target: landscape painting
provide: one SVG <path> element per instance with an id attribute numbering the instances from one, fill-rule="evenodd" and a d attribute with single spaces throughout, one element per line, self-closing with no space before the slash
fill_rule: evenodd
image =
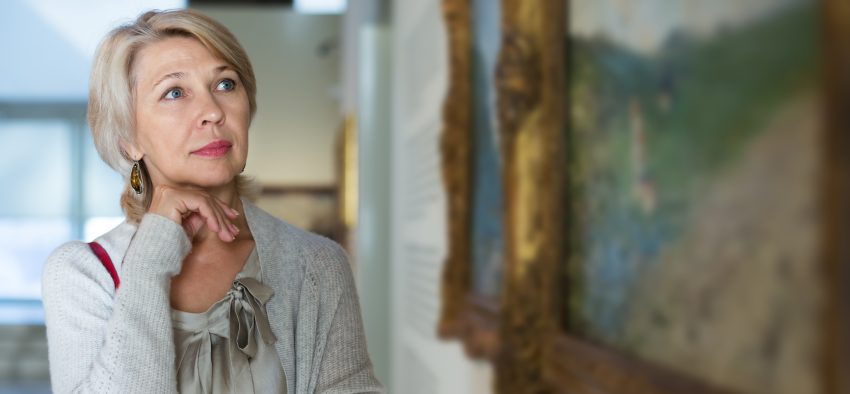
<path id="1" fill-rule="evenodd" d="M 820 293 L 817 278 L 820 224 L 817 181 L 824 168 L 820 168 L 819 3 L 813 0 L 733 0 L 711 1 L 647 0 L 573 0 L 568 3 L 567 57 L 569 118 L 566 136 L 568 151 L 568 218 L 564 329 L 572 334 L 722 388 L 744 393 L 821 393 L 817 366 Z"/>

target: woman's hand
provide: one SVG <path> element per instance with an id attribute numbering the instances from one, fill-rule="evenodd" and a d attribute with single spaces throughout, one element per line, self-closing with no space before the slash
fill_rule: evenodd
<path id="1" fill-rule="evenodd" d="M 221 240 L 227 242 L 233 241 L 240 231 L 232 222 L 240 213 L 217 198 L 201 190 L 179 189 L 168 186 L 156 186 L 153 195 L 149 212 L 166 217 L 183 226 L 190 239 L 194 239 L 203 227 L 207 226 L 209 231 L 216 233 Z"/>

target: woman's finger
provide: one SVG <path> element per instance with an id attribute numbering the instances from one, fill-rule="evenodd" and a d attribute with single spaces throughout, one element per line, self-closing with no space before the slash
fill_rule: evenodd
<path id="1" fill-rule="evenodd" d="M 235 237 L 230 233 L 230 229 L 219 210 L 215 208 L 217 204 L 215 204 L 208 199 L 204 198 L 204 203 L 200 205 L 201 213 L 207 219 L 207 226 L 209 226 L 211 231 L 218 234 L 218 238 L 226 242 L 232 241 Z"/>
<path id="2" fill-rule="evenodd" d="M 222 201 L 215 198 L 216 201 L 222 209 L 223 212 L 227 218 L 232 220 L 239 216 L 239 215 L 238 211 L 232 208 L 228 205 Z"/>
<path id="3" fill-rule="evenodd" d="M 205 224 L 204 218 L 200 215 L 196 213 L 192 213 L 183 218 L 183 226 L 190 238 L 194 238 L 194 237 L 200 230 Z"/>
<path id="4" fill-rule="evenodd" d="M 238 235 L 239 231 L 238 227 L 232 221 L 237 218 L 239 215 L 238 211 L 237 211 L 222 201 L 216 198 L 212 197 L 212 199 L 217 203 L 224 218 L 226 218 L 225 223 L 231 234 L 234 238 Z"/>
<path id="5" fill-rule="evenodd" d="M 218 200 L 214 197 L 210 196 L 207 199 L 207 201 L 211 210 L 214 211 L 217 216 L 219 222 L 220 228 L 218 232 L 217 230 L 220 239 L 227 242 L 231 241 L 235 239 L 235 235 L 232 229 L 232 225 L 226 216 L 222 207 L 218 204 Z"/>

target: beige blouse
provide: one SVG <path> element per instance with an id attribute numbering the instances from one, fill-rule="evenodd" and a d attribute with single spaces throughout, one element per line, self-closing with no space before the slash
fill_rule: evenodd
<path id="1" fill-rule="evenodd" d="M 171 308 L 171 315 L 175 339 L 178 388 L 179 393 L 219 394 L 224 393 L 286 393 L 286 382 L 274 344 L 276 339 L 271 330 L 264 305 L 274 293 L 272 289 L 260 283 L 261 269 L 255 248 L 234 281 L 233 285 L 224 298 L 211 306 L 207 311 L 200 313 L 185 312 Z"/>

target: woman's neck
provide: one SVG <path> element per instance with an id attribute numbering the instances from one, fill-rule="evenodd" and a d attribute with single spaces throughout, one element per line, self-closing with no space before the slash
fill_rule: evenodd
<path id="1" fill-rule="evenodd" d="M 239 212 L 239 216 L 229 221 L 233 224 L 238 227 L 240 231 L 236 238 L 237 240 L 251 237 L 244 214 L 244 210 L 237 187 L 235 179 L 227 184 L 211 188 L 204 188 L 192 185 L 187 185 L 171 186 L 177 188 L 202 190 L 219 200 L 228 206 Z M 203 226 L 198 232 L 193 239 L 193 244 L 205 243 L 209 242 L 216 243 L 224 242 L 218 238 L 218 234 L 211 231 L 207 226 Z"/>
<path id="2" fill-rule="evenodd" d="M 242 213 L 241 206 L 235 180 L 228 184 L 213 188 L 205 188 L 204 190 L 211 195 L 223 202 L 228 206 Z"/>
<path id="3" fill-rule="evenodd" d="M 229 221 L 233 224 L 241 231 L 236 235 L 237 240 L 246 236 L 250 237 L 250 235 L 245 218 L 244 211 L 236 185 L 235 178 L 234 181 L 216 188 L 208 188 L 204 189 L 209 194 L 223 202 L 228 206 L 238 211 L 240 215 Z M 222 242 L 215 233 L 204 227 L 195 238 L 196 243 L 210 241 L 217 243 Z"/>

